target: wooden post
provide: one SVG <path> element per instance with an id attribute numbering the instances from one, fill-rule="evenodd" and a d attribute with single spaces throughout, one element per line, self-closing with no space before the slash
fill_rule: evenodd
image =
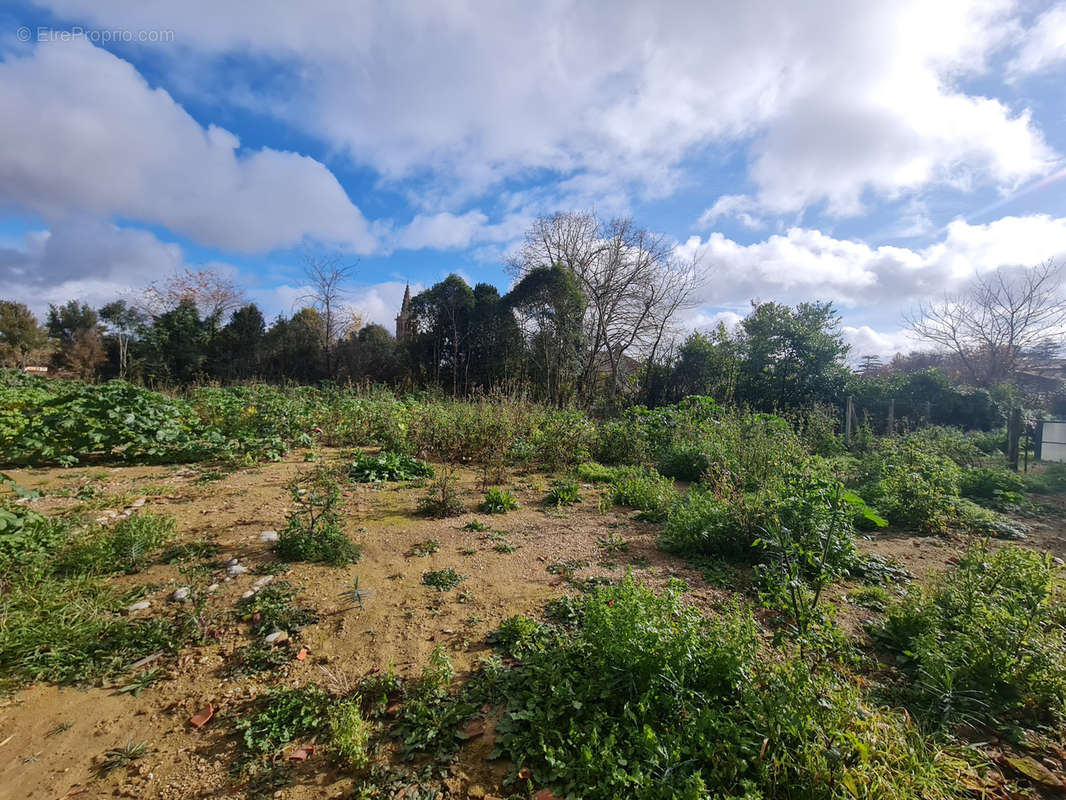
<path id="1" fill-rule="evenodd" d="M 931 425 L 931 402 L 927 400 L 924 405 L 924 423 L 926 426 Z"/>
<path id="2" fill-rule="evenodd" d="M 853 396 L 849 395 L 846 400 L 845 409 L 845 439 L 846 445 L 850 446 L 852 441 L 854 409 L 853 408 Z"/>
<path id="3" fill-rule="evenodd" d="M 894 397 L 889 402 L 887 425 L 887 436 L 894 436 L 895 417 L 894 404 Z"/>
<path id="4" fill-rule="evenodd" d="M 1016 407 L 1011 410 L 1008 422 L 1008 449 L 1007 454 L 1009 468 L 1016 472 L 1019 470 L 1019 441 L 1021 432 L 1022 422 L 1021 409 Z"/>
<path id="5" fill-rule="evenodd" d="M 1039 420 L 1036 426 L 1034 446 L 1034 461 L 1039 461 L 1042 457 L 1042 451 L 1044 420 Z"/>

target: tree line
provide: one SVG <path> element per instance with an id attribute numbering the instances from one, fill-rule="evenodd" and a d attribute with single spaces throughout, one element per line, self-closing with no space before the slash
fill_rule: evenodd
<path id="1" fill-rule="evenodd" d="M 411 298 L 400 340 L 380 324 L 363 324 L 345 304 L 345 288 L 356 268 L 339 257 L 305 256 L 305 307 L 270 322 L 232 281 L 212 271 L 178 273 L 131 298 L 94 308 L 75 300 L 51 308 L 42 325 L 23 303 L 0 300 L 0 363 L 18 367 L 45 361 L 55 370 L 85 379 L 120 377 L 157 385 L 212 381 L 351 381 L 383 383 L 405 390 L 430 388 L 460 396 L 497 390 L 525 392 L 546 403 L 612 410 L 623 404 L 659 405 L 696 393 L 766 411 L 842 402 L 846 394 L 869 396 L 873 386 L 945 408 L 974 407 L 983 421 L 990 416 L 987 403 L 943 398 L 963 383 L 986 391 L 1008 382 L 1041 352 L 1047 364 L 1055 361 L 1066 309 L 1058 292 L 1058 272 L 1050 262 L 1027 271 L 1002 270 L 979 278 L 968 292 L 923 305 L 910 320 L 915 334 L 938 347 L 938 353 L 915 353 L 884 366 L 875 356 L 863 357 L 859 375 L 850 368 L 839 315 L 831 303 L 755 302 L 739 325 L 683 334 L 679 324 L 705 277 L 700 263 L 678 261 L 671 243 L 625 219 L 602 220 L 590 212 L 563 212 L 535 221 L 508 265 L 514 283 L 506 293 L 487 283 L 469 284 L 455 273 Z M 923 374 L 907 387 L 887 376 Z"/>

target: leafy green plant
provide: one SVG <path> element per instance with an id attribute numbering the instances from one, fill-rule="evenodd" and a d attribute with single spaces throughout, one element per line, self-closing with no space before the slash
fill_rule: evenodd
<path id="1" fill-rule="evenodd" d="M 117 692 L 138 696 L 144 689 L 148 688 L 164 677 L 159 668 L 152 668 L 147 670 L 143 670 L 127 683 L 119 688 Z"/>
<path id="2" fill-rule="evenodd" d="M 979 503 L 999 510 L 1014 511 L 1031 506 L 1024 494 L 1024 481 L 1020 475 L 1004 468 L 996 467 L 982 467 L 963 471 L 960 482 L 960 494 Z"/>
<path id="3" fill-rule="evenodd" d="M 571 505 L 581 502 L 580 488 L 576 482 L 563 480 L 553 482 L 549 491 L 544 499 L 544 504 L 559 507 Z"/>
<path id="4" fill-rule="evenodd" d="M 337 566 L 343 566 L 357 562 L 361 556 L 361 548 L 344 534 L 340 512 L 341 494 L 335 470 L 320 465 L 310 472 L 297 477 L 289 486 L 290 496 L 295 509 L 289 513 L 287 526 L 280 533 L 274 550 L 282 560 L 321 563 Z"/>
<path id="5" fill-rule="evenodd" d="M 700 447 L 686 444 L 670 445 L 661 455 L 657 465 L 658 471 L 665 476 L 679 480 L 688 481 L 698 481 L 710 467 L 710 458 Z"/>
<path id="6" fill-rule="evenodd" d="M 451 469 L 445 469 L 429 483 L 427 494 L 419 502 L 419 508 L 420 512 L 432 517 L 443 518 L 462 514 L 464 510 L 462 499 L 463 493 L 460 487 L 457 473 Z"/>
<path id="7" fill-rule="evenodd" d="M 454 677 L 454 671 L 445 651 L 438 645 L 434 650 L 420 680 L 410 686 L 405 693 L 401 718 L 397 721 L 395 732 L 401 741 L 401 751 L 408 759 L 418 753 L 433 752 L 438 760 L 446 760 L 458 750 L 459 742 L 457 735 L 458 725 L 475 714 L 476 706 L 464 697 L 450 692 L 449 686 Z"/>
<path id="8" fill-rule="evenodd" d="M 445 569 L 425 572 L 422 576 L 422 583 L 441 592 L 449 591 L 457 586 L 461 583 L 466 580 L 467 576 L 457 572 L 454 568 L 445 568 Z"/>
<path id="9" fill-rule="evenodd" d="M 240 678 L 274 670 L 287 664 L 292 660 L 292 653 L 287 643 L 279 646 L 266 642 L 261 639 L 257 639 L 252 642 L 237 649 L 227 663 L 223 670 L 223 674 L 230 678 Z"/>
<path id="10" fill-rule="evenodd" d="M 238 720 L 236 727 L 246 749 L 251 753 L 268 755 L 276 752 L 282 747 L 297 738 L 316 734 L 327 725 L 330 705 L 329 695 L 313 684 L 298 687 L 268 690 L 258 704 L 258 711 L 251 716 Z"/>
<path id="11" fill-rule="evenodd" d="M 882 439 L 862 458 L 858 492 L 893 524 L 916 528 L 922 532 L 942 533 L 953 516 L 954 498 L 958 497 L 960 470 L 957 464 L 941 452 L 929 439 L 914 435 L 900 439 Z"/>
<path id="12" fill-rule="evenodd" d="M 607 466 L 594 462 L 585 462 L 577 466 L 574 471 L 577 477 L 582 481 L 589 483 L 611 483 L 615 478 L 618 472 L 616 467 Z"/>
<path id="13" fill-rule="evenodd" d="M 364 718 L 357 702 L 349 700 L 333 705 L 328 712 L 328 718 L 330 734 L 330 743 L 337 756 L 345 765 L 354 769 L 362 769 L 369 763 L 370 726 Z"/>
<path id="14" fill-rule="evenodd" d="M 251 596 L 238 601 L 236 612 L 240 619 L 250 623 L 252 631 L 256 633 L 270 633 L 274 631 L 284 631 L 291 634 L 298 632 L 300 628 L 318 621 L 316 613 L 311 609 L 298 606 L 292 602 L 298 592 L 286 581 L 276 581 L 267 585 Z"/>
<path id="15" fill-rule="evenodd" d="M 484 513 L 499 514 L 503 514 L 519 508 L 519 503 L 516 497 L 510 492 L 499 487 L 493 487 L 486 493 L 483 501 L 479 506 L 479 510 Z"/>
<path id="16" fill-rule="evenodd" d="M 874 630 L 880 640 L 902 657 L 904 670 L 911 679 L 910 707 L 934 725 L 965 719 L 992 720 L 1007 715 L 1039 720 L 1063 713 L 1066 698 L 1066 633 L 1063 628 L 1064 608 L 1055 595 L 1055 568 L 1050 556 L 1008 545 L 995 549 L 983 543 L 970 546 L 955 569 L 943 575 L 931 589 L 912 587 L 905 598 L 889 607 L 883 625 Z"/>
<path id="17" fill-rule="evenodd" d="M 348 467 L 348 475 L 353 481 L 366 483 L 409 480 L 434 476 L 434 469 L 426 462 L 406 454 L 384 451 L 375 456 L 359 453 Z"/>
<path id="18" fill-rule="evenodd" d="M 462 530 L 469 532 L 482 532 L 490 530 L 491 526 L 478 520 L 472 520 L 463 526 Z"/>
<path id="19" fill-rule="evenodd" d="M 611 534 L 605 537 L 598 537 L 597 544 L 608 554 L 619 554 L 627 552 L 631 544 L 618 534 Z"/>

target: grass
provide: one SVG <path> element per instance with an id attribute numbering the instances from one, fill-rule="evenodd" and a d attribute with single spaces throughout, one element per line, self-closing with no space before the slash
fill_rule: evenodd
<path id="1" fill-rule="evenodd" d="M 136 573 L 148 566 L 158 549 L 175 537 L 176 523 L 172 517 L 148 513 L 138 513 L 109 527 L 93 526 L 81 535 L 72 537 L 69 546 L 59 555 L 58 572 L 70 575 L 109 575 L 117 572 Z"/>
<path id="2" fill-rule="evenodd" d="M 330 743 L 338 759 L 347 767 L 358 770 L 364 768 L 369 763 L 369 744 L 371 732 L 369 724 L 364 718 L 358 703 L 348 700 L 335 705 L 327 712 L 330 732 Z"/>
<path id="3" fill-rule="evenodd" d="M 409 557 L 426 557 L 440 551 L 441 545 L 439 540 L 435 539 L 430 539 L 425 541 L 416 543 L 409 549 L 405 555 Z"/>
<path id="4" fill-rule="evenodd" d="M 146 741 L 135 742 L 131 739 L 124 747 L 107 750 L 101 762 L 97 765 L 95 770 L 98 777 L 105 777 L 117 769 L 126 767 L 146 755 L 148 746 Z"/>

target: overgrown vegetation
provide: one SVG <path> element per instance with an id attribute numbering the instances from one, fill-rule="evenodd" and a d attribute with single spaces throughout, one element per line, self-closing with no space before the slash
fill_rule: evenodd
<path id="1" fill-rule="evenodd" d="M 434 476 L 434 469 L 424 461 L 405 454 L 385 451 L 375 456 L 359 453 L 348 467 L 348 475 L 353 481 L 366 483 L 409 480 Z"/>
<path id="2" fill-rule="evenodd" d="M 275 550 L 281 559 L 287 561 L 303 561 L 341 566 L 357 562 L 361 555 L 361 548 L 347 537 L 343 529 L 343 520 L 340 512 L 341 492 L 336 471 L 328 467 L 320 466 L 290 482 L 289 488 L 291 500 L 295 508 L 288 516 L 288 524 L 280 533 Z"/>

